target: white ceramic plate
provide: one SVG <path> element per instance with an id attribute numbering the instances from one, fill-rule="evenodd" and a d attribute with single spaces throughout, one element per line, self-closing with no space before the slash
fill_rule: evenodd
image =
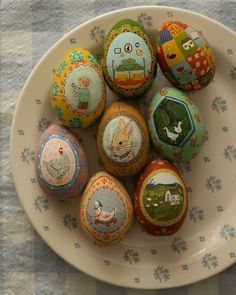
<path id="1" fill-rule="evenodd" d="M 17 105 L 12 126 L 11 139 L 11 161 L 16 190 L 24 208 L 36 230 L 54 251 L 72 265 L 90 275 L 107 282 L 122 286 L 138 288 L 163 288 L 184 285 L 206 278 L 224 269 L 236 261 L 236 128 L 236 102 L 235 98 L 236 82 L 236 34 L 222 25 L 206 17 L 184 10 L 167 7 L 146 6 L 126 9 L 112 12 L 96 18 L 76 28 L 56 43 L 39 62 L 26 82 Z M 98 54 L 105 36 L 113 24 L 124 18 L 136 19 L 143 24 L 154 40 L 155 32 L 161 23 L 169 19 L 182 21 L 204 32 L 206 38 L 212 46 L 216 56 L 217 69 L 215 79 L 207 88 L 198 92 L 191 96 L 205 118 L 208 132 L 203 148 L 196 159 L 180 167 L 188 185 L 190 203 L 188 216 L 183 227 L 176 235 L 168 237 L 152 237 L 143 232 L 137 222 L 119 245 L 103 248 L 99 247 L 92 243 L 81 230 L 78 220 L 78 200 L 63 202 L 47 199 L 35 180 L 34 163 L 34 152 L 36 143 L 45 128 L 56 119 L 51 111 L 49 91 L 54 69 L 58 66 L 66 52 L 76 46 L 85 47 L 94 54 Z M 81 133 L 88 156 L 91 174 L 102 169 L 96 155 L 95 142 L 96 126 Z M 139 100 L 138 105 L 144 115 L 148 101 L 159 87 L 169 85 L 159 70 L 158 77 L 147 97 Z M 118 97 L 108 92 L 108 103 Z M 126 181 L 132 192 L 132 181 Z"/>

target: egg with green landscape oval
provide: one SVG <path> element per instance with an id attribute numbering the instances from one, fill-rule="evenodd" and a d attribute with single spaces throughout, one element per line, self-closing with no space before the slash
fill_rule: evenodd
<path id="1" fill-rule="evenodd" d="M 138 220 L 143 228 L 151 235 L 169 235 L 173 234 L 180 229 L 183 224 L 187 214 L 188 206 L 188 197 L 185 183 L 177 168 L 172 164 L 165 160 L 152 160 L 145 168 L 139 178 L 136 186 L 134 202 L 135 212 Z"/>
<path id="2" fill-rule="evenodd" d="M 135 21 L 129 19 L 125 19 L 115 24 L 110 31 L 104 43 L 103 50 L 103 59 L 102 63 L 105 80 L 110 88 L 120 96 L 124 98 L 135 98 L 144 95 L 151 87 L 156 74 L 156 56 L 154 48 L 150 40 L 148 35 L 143 28 Z"/>
<path id="3" fill-rule="evenodd" d="M 190 100 L 188 96 L 179 90 L 171 87 L 167 87 L 159 90 L 153 97 L 149 108 L 148 121 L 149 131 L 153 144 L 157 151 L 167 159 L 178 162 L 192 160 L 200 151 L 204 141 L 205 131 L 205 123 L 199 110 L 195 104 Z"/>
<path id="4" fill-rule="evenodd" d="M 52 108 L 57 116 L 57 117 L 62 124 L 69 127 L 86 128 L 94 124 L 102 113 L 105 106 L 106 98 L 106 86 L 103 78 L 101 66 L 97 62 L 94 56 L 87 50 L 83 48 L 75 48 L 67 53 L 56 71 L 51 86 L 51 100 Z"/>

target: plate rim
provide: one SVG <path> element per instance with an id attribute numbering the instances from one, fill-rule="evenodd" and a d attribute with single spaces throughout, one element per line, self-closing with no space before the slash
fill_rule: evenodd
<path id="1" fill-rule="evenodd" d="M 23 200 L 18 192 L 16 172 L 16 168 L 13 162 L 14 161 L 13 156 L 14 152 L 13 147 L 15 138 L 14 132 L 16 129 L 16 119 L 18 115 L 19 111 L 19 107 L 22 99 L 27 88 L 31 81 L 31 80 L 39 66 L 49 53 L 55 49 L 58 45 L 60 43 L 70 35 L 76 32 L 77 30 L 82 28 L 105 17 L 115 14 L 121 13 L 125 11 L 134 11 L 156 9 L 165 11 L 168 10 L 177 11 L 200 17 L 206 21 L 214 24 L 221 27 L 236 38 L 236 34 L 234 31 L 223 24 L 211 18 L 200 13 L 181 8 L 169 6 L 151 5 L 143 5 L 137 6 L 124 8 L 111 11 L 99 15 L 75 27 L 64 35 L 53 44 L 43 55 L 39 60 L 30 73 L 27 78 L 16 102 L 11 124 L 10 135 L 10 166 L 14 185 L 18 199 L 25 213 L 28 218 L 34 229 L 39 235 L 46 244 L 60 257 L 67 263 L 73 266 L 77 270 L 81 271 L 89 276 L 109 284 L 126 288 L 134 288 L 146 290 L 150 290 L 168 288 L 173 288 L 177 287 L 184 286 L 204 280 L 209 278 L 219 273 L 234 264 L 235 262 L 233 259 L 229 264 L 225 265 L 221 264 L 216 270 L 213 270 L 206 275 L 201 274 L 196 278 L 188 280 L 188 282 L 180 283 L 174 282 L 174 284 L 167 284 L 148 287 L 142 287 L 142 285 L 135 285 L 131 282 L 120 283 L 107 280 L 103 276 L 99 276 L 98 273 L 94 274 L 80 268 L 77 264 L 63 256 L 63 250 L 61 253 L 54 247 L 52 242 L 47 237 L 39 227 L 37 227 L 37 224 L 26 209 L 23 203 Z"/>

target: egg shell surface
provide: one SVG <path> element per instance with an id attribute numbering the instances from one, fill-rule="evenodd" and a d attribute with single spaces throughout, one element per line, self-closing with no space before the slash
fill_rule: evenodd
<path id="1" fill-rule="evenodd" d="M 137 109 L 131 105 L 120 101 L 116 101 L 106 110 L 100 122 L 97 134 L 97 149 L 99 157 L 105 169 L 113 175 L 122 176 L 130 176 L 139 172 L 145 166 L 148 156 L 150 147 L 150 143 L 147 125 L 144 119 Z"/>
<path id="2" fill-rule="evenodd" d="M 83 190 L 87 182 L 88 176 L 88 167 L 87 158 L 80 139 L 74 136 L 73 133 L 63 126 L 59 124 L 53 124 L 47 128 L 41 136 L 36 149 L 35 156 L 35 170 L 38 183 L 44 192 L 48 195 L 54 196 L 57 200 L 65 200 L 79 196 Z"/>
<path id="3" fill-rule="evenodd" d="M 83 194 L 80 205 L 80 217 L 81 225 L 84 230 L 90 237 L 94 239 L 97 244 L 105 245 L 112 244 L 119 242 L 132 225 L 133 219 L 133 207 L 129 196 L 126 190 L 120 182 L 112 176 L 107 173 L 102 171 L 94 175 L 89 181 Z"/>
<path id="4" fill-rule="evenodd" d="M 102 63 L 105 80 L 110 88 L 120 96 L 124 98 L 136 98 L 145 94 L 150 88 L 156 75 L 157 64 L 156 57 L 156 53 L 147 33 L 145 32 L 144 28 L 134 21 L 129 19 L 124 19 L 114 25 L 108 34 L 103 46 L 103 59 Z"/>
<path id="5" fill-rule="evenodd" d="M 171 83 L 176 87 L 183 90 L 198 90 L 208 85 L 213 78 L 215 73 L 215 59 L 213 51 L 206 39 L 203 37 L 202 33 L 186 24 L 175 21 L 167 21 L 162 24 L 157 35 L 157 56 L 158 62 L 164 74 L 169 81 Z"/>
<path id="6" fill-rule="evenodd" d="M 148 119 L 149 132 L 154 146 L 159 153 L 168 159 L 176 162 L 187 161 L 192 159 L 198 155 L 203 143 L 206 130 L 204 121 L 196 105 L 190 100 L 188 96 L 179 90 L 172 87 L 167 87 L 159 90 L 153 97 L 149 108 Z"/>
<path id="7" fill-rule="evenodd" d="M 54 76 L 51 86 L 51 100 L 52 108 L 63 125 L 71 127 L 86 128 L 94 124 L 102 113 L 105 106 L 106 98 L 106 87 L 102 72 L 102 68 L 97 62 L 96 58 L 87 50 L 83 48 L 75 48 L 66 54 L 54 75 Z"/>
<path id="8" fill-rule="evenodd" d="M 186 187 L 184 181 L 176 167 L 166 160 L 154 160 L 148 164 L 140 176 L 136 187 L 134 203 L 135 212 L 138 220 L 143 228 L 151 235 L 169 235 L 173 234 L 180 229 L 185 219 L 188 208 L 188 197 Z"/>

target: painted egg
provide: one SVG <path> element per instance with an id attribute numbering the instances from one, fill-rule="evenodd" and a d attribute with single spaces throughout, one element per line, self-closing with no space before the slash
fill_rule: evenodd
<path id="1" fill-rule="evenodd" d="M 119 242 L 127 231 L 131 226 L 133 221 L 133 207 L 129 195 L 121 183 L 112 176 L 105 172 L 98 172 L 89 180 L 80 203 L 80 215 L 81 225 L 85 232 L 99 244 L 105 245 Z"/>
<path id="2" fill-rule="evenodd" d="M 152 99 L 149 109 L 149 115 L 148 122 L 150 134 L 154 145 L 158 152 L 168 159 L 175 161 L 188 161 L 195 157 L 199 152 L 204 141 L 205 132 L 205 124 L 199 111 L 195 104 L 181 91 L 171 87 L 167 87 L 161 89 Z"/>
<path id="3" fill-rule="evenodd" d="M 144 119 L 135 107 L 121 101 L 117 101 L 108 108 L 104 114 L 100 122 L 97 135 L 97 146 L 98 154 L 103 165 L 108 172 L 118 176 L 128 176 L 136 174 L 146 163 L 148 156 L 150 143 L 149 140 L 148 128 Z"/>
<path id="4" fill-rule="evenodd" d="M 148 164 L 139 178 L 135 192 L 135 201 L 134 205 L 137 218 L 146 231 L 152 235 L 170 235 L 175 233 L 182 225 L 186 216 L 188 208 L 188 199 L 186 187 L 183 179 L 175 166 L 166 160 L 154 160 Z"/>
<path id="5" fill-rule="evenodd" d="M 40 139 L 35 154 L 35 167 L 38 183 L 42 189 L 48 195 L 54 196 L 57 200 L 63 200 L 78 197 L 83 190 L 87 182 L 88 176 L 88 165 L 86 155 L 81 143 L 81 140 L 73 135 L 67 128 L 59 124 L 54 124 L 45 130 Z"/>
<path id="6" fill-rule="evenodd" d="M 141 96 L 147 92 L 150 88 L 156 75 L 156 69 L 157 65 L 156 58 L 156 54 L 153 46 L 148 36 L 143 27 L 142 27 L 136 22 L 129 19 L 125 19 L 115 24 L 110 31 L 104 43 L 103 52 L 103 60 L 102 64 L 103 68 L 104 76 L 109 87 L 120 96 L 124 98 L 135 98 Z"/>
<path id="7" fill-rule="evenodd" d="M 159 64 L 164 74 L 171 84 L 172 83 L 177 88 L 185 90 L 197 90 L 208 85 L 213 78 L 215 73 L 215 59 L 214 54 L 209 44 L 203 36 L 202 33 L 183 23 L 174 21 L 168 21 L 163 23 L 158 32 L 157 39 L 157 56 Z"/>
<path id="8" fill-rule="evenodd" d="M 52 107 L 58 118 L 63 125 L 71 127 L 86 128 L 96 122 L 96 121 L 102 113 L 106 102 L 106 88 L 101 66 L 97 62 L 95 58 L 88 50 L 81 48 L 75 48 L 67 53 L 55 73 L 51 87 L 51 99 Z"/>

